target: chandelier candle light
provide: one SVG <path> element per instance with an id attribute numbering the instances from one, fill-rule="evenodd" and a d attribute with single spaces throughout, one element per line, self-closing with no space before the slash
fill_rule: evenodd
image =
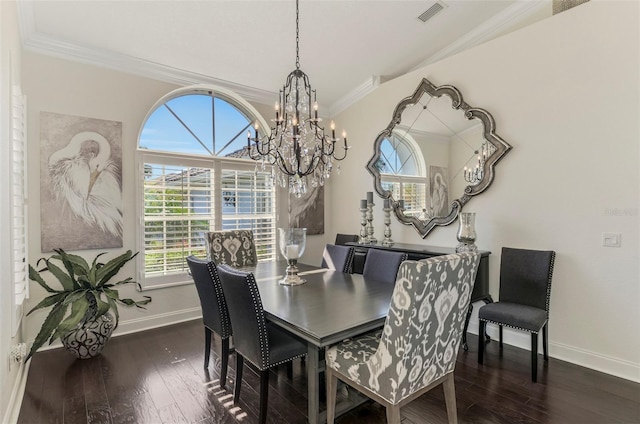
<path id="1" fill-rule="evenodd" d="M 486 160 L 496 149 L 490 144 L 485 141 L 482 144 L 479 151 L 477 150 L 473 153 L 478 155 L 477 160 L 478 162 L 475 167 L 471 168 L 464 167 L 464 172 L 463 172 L 465 181 L 466 181 L 472 184 L 476 184 L 482 180 L 484 176 L 484 167 Z"/>
<path id="2" fill-rule="evenodd" d="M 345 159 L 349 148 L 347 144 L 346 131 L 342 133 L 342 154 L 336 154 L 336 144 L 339 140 L 335 135 L 335 124 L 331 122 L 331 136 L 327 135 L 321 123 L 322 119 L 318 117 L 318 103 L 316 97 L 316 90 L 312 89 L 307 75 L 300 69 L 299 52 L 299 0 L 296 0 L 296 69 L 289 74 L 283 87 L 279 93 L 279 98 L 275 105 L 275 119 L 269 135 L 260 136 L 258 122 L 255 123 L 253 138 L 249 130 L 247 145 L 249 156 L 253 159 L 262 163 L 263 168 L 267 165 L 272 165 L 272 177 L 282 187 L 289 186 L 289 192 L 297 197 L 301 197 L 307 190 L 308 182 L 314 187 L 323 185 L 330 176 L 335 162 Z M 337 163 L 338 173 L 341 167 Z"/>

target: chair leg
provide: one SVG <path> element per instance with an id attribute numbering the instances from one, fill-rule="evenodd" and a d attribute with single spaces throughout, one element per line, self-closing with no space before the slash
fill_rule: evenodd
<path id="1" fill-rule="evenodd" d="M 290 361 L 286 363 L 286 371 L 288 380 L 292 380 L 293 378 L 293 361 Z"/>
<path id="2" fill-rule="evenodd" d="M 207 368 L 209 364 L 210 358 L 211 347 L 212 331 L 208 328 L 206 327 L 204 328 L 205 332 L 205 346 L 204 367 Z"/>
<path id="3" fill-rule="evenodd" d="M 230 342 L 228 338 L 222 340 L 222 355 L 221 362 L 220 383 L 220 387 L 223 388 L 226 386 L 227 374 L 228 365 L 229 349 L 229 344 Z"/>
<path id="4" fill-rule="evenodd" d="M 499 347 L 502 348 L 503 348 L 503 326 L 501 325 L 499 325 Z"/>
<path id="5" fill-rule="evenodd" d="M 486 326 L 486 322 L 484 321 L 479 321 L 479 328 L 478 335 L 479 339 L 478 346 L 478 363 L 482 364 L 483 362 L 484 351 L 485 343 L 484 337 Z"/>
<path id="6" fill-rule="evenodd" d="M 450 373 L 448 378 L 444 381 L 443 386 L 446 407 L 447 409 L 448 420 L 449 424 L 457 424 L 457 410 L 455 390 L 454 379 L 453 373 Z"/>
<path id="7" fill-rule="evenodd" d="M 236 357 L 236 379 L 234 387 L 234 405 L 239 401 L 241 388 L 243 368 L 243 362 L 244 358 L 239 354 L 237 352 Z"/>
<path id="8" fill-rule="evenodd" d="M 387 424 L 400 424 L 400 407 L 397 405 L 390 405 L 390 404 L 386 406 Z"/>
<path id="9" fill-rule="evenodd" d="M 259 419 L 259 423 L 263 424 L 266 422 L 268 399 L 269 373 L 269 369 L 265 369 L 267 370 L 260 371 L 260 396 Z"/>
<path id="10" fill-rule="evenodd" d="M 329 366 L 325 371 L 326 377 L 326 396 L 327 418 L 327 424 L 334 424 L 335 416 L 335 407 L 337 392 L 337 378 Z"/>
<path id="11" fill-rule="evenodd" d="M 548 336 L 547 325 L 549 324 L 545 324 L 542 329 L 543 331 L 543 347 L 544 361 L 548 361 L 549 356 L 548 355 Z"/>
<path id="12" fill-rule="evenodd" d="M 531 364 L 532 380 L 534 383 L 537 382 L 537 365 L 538 343 L 538 334 L 531 332 Z"/>

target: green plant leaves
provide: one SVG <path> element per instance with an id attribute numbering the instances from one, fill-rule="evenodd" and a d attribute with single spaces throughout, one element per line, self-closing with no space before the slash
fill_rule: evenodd
<path id="1" fill-rule="evenodd" d="M 95 256 L 90 267 L 86 260 L 80 256 L 66 253 L 61 249 L 55 249 L 56 254 L 48 258 L 40 258 L 37 263 L 44 262 L 47 266 L 39 271 L 29 265 L 29 278 L 35 281 L 47 291 L 52 294 L 41 301 L 29 311 L 29 315 L 35 310 L 53 306 L 42 326 L 34 342 L 28 355 L 27 360 L 49 339 L 49 344 L 65 335 L 86 320 L 96 319 L 110 311 L 115 315 L 115 329 L 119 321 L 118 304 L 142 308 L 151 301 L 151 297 L 145 295 L 141 301 L 127 298 L 121 300 L 118 290 L 111 289 L 116 285 L 134 284 L 139 287 L 138 283 L 129 277 L 114 283 L 108 283 L 122 268 L 125 264 L 134 258 L 137 254 L 129 250 L 104 264 L 98 261 L 104 252 Z M 62 286 L 62 290 L 55 290 L 45 281 L 41 273 L 47 272 L 55 277 Z M 60 261 L 63 266 L 59 266 L 54 261 Z"/>

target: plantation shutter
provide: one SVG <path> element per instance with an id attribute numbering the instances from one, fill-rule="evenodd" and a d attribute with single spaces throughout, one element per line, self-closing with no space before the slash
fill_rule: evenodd
<path id="1" fill-rule="evenodd" d="M 19 86 L 12 86 L 11 101 L 11 172 L 10 176 L 11 198 L 11 224 L 12 228 L 11 261 L 13 270 L 14 296 L 14 314 L 12 325 L 13 333 L 17 332 L 23 313 L 23 303 L 28 294 L 27 226 L 26 221 L 27 212 L 26 179 L 26 123 L 26 101 Z"/>

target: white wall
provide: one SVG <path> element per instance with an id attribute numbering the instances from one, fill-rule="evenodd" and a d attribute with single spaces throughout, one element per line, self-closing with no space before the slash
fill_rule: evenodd
<path id="1" fill-rule="evenodd" d="M 354 146 L 342 175 L 335 179 L 330 203 L 344 205 L 344 210 L 332 212 L 333 230 L 358 229 L 358 200 L 373 182 L 364 167 L 372 154 L 372 145 L 379 131 L 388 124 L 395 104 L 414 91 L 423 76 L 437 85 L 451 84 L 457 87 L 469 104 L 487 109 L 495 118 L 498 134 L 514 147 L 498 165 L 496 179 L 488 191 L 468 203 L 464 210 L 477 212 L 478 246 L 491 252 L 491 292 L 497 297 L 501 246 L 556 250 L 557 256 L 552 289 L 549 341 L 552 356 L 640 382 L 640 336 L 639 210 L 639 92 L 639 2 L 594 0 L 585 4 L 385 84 L 336 118 L 349 129 Z M 393 238 L 397 241 L 454 247 L 457 225 L 436 229 L 423 241 L 413 229 L 393 222 Z M 602 232 L 622 233 L 622 248 L 601 247 Z M 529 340 L 513 333 L 505 334 L 506 342 L 530 346 Z M 380 207 L 374 214 L 378 239 L 383 231 Z"/>

